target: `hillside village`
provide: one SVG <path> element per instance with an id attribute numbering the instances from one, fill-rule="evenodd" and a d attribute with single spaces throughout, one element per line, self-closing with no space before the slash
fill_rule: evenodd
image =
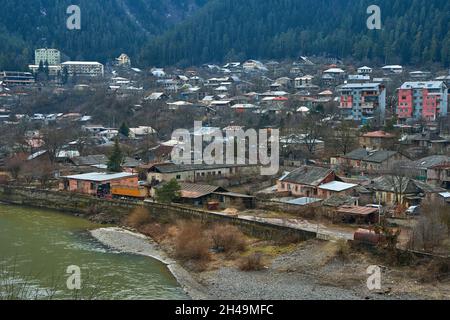
<path id="1" fill-rule="evenodd" d="M 332 237 L 352 239 L 358 234 L 367 240 L 382 220 L 401 230 L 399 246 L 408 246 L 416 225 L 420 225 L 424 207 L 450 211 L 450 131 L 449 100 L 450 70 L 419 70 L 400 65 L 366 66 L 323 57 L 300 57 L 295 61 L 263 61 L 251 60 L 220 65 L 210 64 L 184 69 L 155 67 L 144 70 L 134 67 L 129 57 L 124 53 L 108 64 L 84 61 L 63 61 L 58 49 L 37 49 L 29 72 L 0 71 L 0 173 L 1 183 L 78 193 L 101 198 L 129 201 L 170 202 L 245 219 L 259 219 L 276 224 L 291 224 L 300 228 L 324 228 Z M 274 176 L 259 175 L 260 166 L 252 164 L 176 164 L 170 157 L 181 142 L 172 139 L 172 132 L 179 128 L 189 129 L 193 139 L 212 131 L 280 129 L 280 171 Z M 449 238 L 443 233 L 435 252 L 448 253 Z M 173 184 L 175 192 L 170 197 L 161 198 L 166 186 Z M 194 128 L 194 121 L 203 121 L 202 129 Z M 413 248 L 420 251 L 428 249 L 422 244 Z"/>

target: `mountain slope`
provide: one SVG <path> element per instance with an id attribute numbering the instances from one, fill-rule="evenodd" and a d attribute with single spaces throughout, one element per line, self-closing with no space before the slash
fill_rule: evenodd
<path id="1" fill-rule="evenodd" d="M 353 57 L 360 60 L 377 60 L 381 63 L 399 63 L 412 64 L 437 62 L 450 65 L 450 1 L 446 0 L 378 0 L 377 4 L 381 7 L 383 30 L 370 30 L 365 26 L 369 15 L 365 12 L 373 0 L 214 0 L 207 4 L 192 17 L 153 40 L 143 51 L 141 59 L 144 64 L 154 63 L 163 65 L 177 63 L 186 65 L 207 62 L 251 58 L 293 58 L 299 55 L 329 54 L 340 57 Z"/>
<path id="2" fill-rule="evenodd" d="M 104 61 L 123 52 L 129 53 L 132 57 L 151 36 L 162 33 L 170 27 L 186 18 L 204 4 L 206 0 L 56 0 L 0 0 L 0 38 L 5 45 L 0 46 L 0 69 L 13 69 L 22 68 L 32 60 L 34 48 L 47 46 L 59 48 L 72 59 L 88 59 Z M 77 31 L 67 30 L 66 25 L 67 18 L 66 9 L 71 3 L 79 6 L 81 10 L 81 30 Z"/>

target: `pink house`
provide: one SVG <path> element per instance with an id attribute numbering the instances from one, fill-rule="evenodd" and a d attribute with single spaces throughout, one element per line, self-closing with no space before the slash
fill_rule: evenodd
<path id="1" fill-rule="evenodd" d="M 292 196 L 305 197 L 318 197 L 321 192 L 318 188 L 322 185 L 333 181 L 340 180 L 336 175 L 334 171 L 330 169 L 320 167 L 308 166 L 303 166 L 284 176 L 277 181 L 277 192 L 290 192 Z"/>

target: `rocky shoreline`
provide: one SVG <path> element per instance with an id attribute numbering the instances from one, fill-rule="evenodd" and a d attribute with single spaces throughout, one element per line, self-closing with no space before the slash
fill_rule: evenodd
<path id="1" fill-rule="evenodd" d="M 416 299 L 421 298 L 414 294 L 392 294 L 388 292 L 369 292 L 365 287 L 366 274 L 359 264 L 349 266 L 352 272 L 359 270 L 360 275 L 346 284 L 333 283 L 322 281 L 330 274 L 338 274 L 338 279 L 352 276 L 349 274 L 340 276 L 338 271 L 341 267 L 341 263 L 333 263 L 323 267 L 321 261 L 327 258 L 325 254 L 316 248 L 317 242 L 307 243 L 293 252 L 279 256 L 263 271 L 253 272 L 244 272 L 234 267 L 221 267 L 217 269 L 198 273 L 192 273 L 168 256 L 160 246 L 147 236 L 123 228 L 114 227 L 98 229 L 91 231 L 92 236 L 105 245 L 121 252 L 147 256 L 163 262 L 170 270 L 186 293 L 194 300 L 210 300 L 214 299 L 225 300 L 352 300 L 376 299 L 388 300 L 395 299 Z"/>
<path id="2" fill-rule="evenodd" d="M 121 252 L 147 256 L 158 260 L 167 265 L 168 268 L 186 293 L 194 300 L 206 300 L 212 298 L 205 294 L 206 290 L 191 276 L 191 274 L 175 261 L 167 256 L 165 252 L 161 249 L 159 245 L 149 238 L 144 235 L 121 228 L 115 227 L 91 230 L 90 232 L 92 236 L 105 245 Z"/>

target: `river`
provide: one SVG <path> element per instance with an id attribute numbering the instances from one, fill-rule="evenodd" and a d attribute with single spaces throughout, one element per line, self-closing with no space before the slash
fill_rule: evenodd
<path id="1" fill-rule="evenodd" d="M 105 299 L 123 300 L 128 299 L 187 299 L 188 297 L 165 265 L 159 261 L 149 257 L 122 253 L 109 249 L 92 237 L 89 230 L 105 227 L 81 218 L 49 210 L 44 210 L 0 204 L 0 299 L 15 296 L 22 299 Z M 81 291 L 67 289 L 66 281 L 71 275 L 66 273 L 68 266 L 78 266 L 81 271 Z"/>

